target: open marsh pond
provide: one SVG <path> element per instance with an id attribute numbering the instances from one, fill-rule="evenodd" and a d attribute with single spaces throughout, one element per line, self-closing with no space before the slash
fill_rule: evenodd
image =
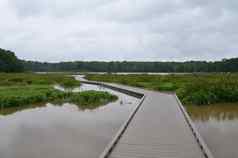
<path id="1" fill-rule="evenodd" d="M 96 158 L 100 155 L 124 122 L 125 122 L 135 107 L 140 101 L 139 99 L 123 94 L 122 93 L 94 85 L 82 84 L 81 88 L 76 88 L 72 91 L 96 90 L 107 91 L 118 96 L 119 99 L 115 102 L 110 103 L 104 106 L 99 107 L 95 109 L 85 109 L 83 110 L 79 107 L 73 104 L 66 103 L 62 105 L 55 105 L 48 103 L 44 105 L 23 108 L 13 109 L 4 110 L 3 108 L 0 112 L 0 157 L 3 158 Z"/>
<path id="2" fill-rule="evenodd" d="M 236 104 L 224 104 L 220 105 L 200 106 L 186 106 L 186 107 L 198 130 L 201 135 L 206 143 L 213 154 L 215 158 L 238 158 L 238 107 L 238 103 Z"/>

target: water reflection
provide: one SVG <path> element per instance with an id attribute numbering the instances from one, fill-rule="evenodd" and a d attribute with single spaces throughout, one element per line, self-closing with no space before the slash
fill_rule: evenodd
<path id="1" fill-rule="evenodd" d="M 236 104 L 223 104 L 207 106 L 188 106 L 186 107 L 197 128 L 200 133 L 216 158 L 237 158 L 238 156 L 238 152 L 237 148 L 238 144 L 238 103 Z"/>
<path id="2" fill-rule="evenodd" d="M 205 106 L 188 106 L 186 107 L 188 111 L 191 115 L 192 119 L 198 121 L 198 120 L 203 121 L 207 121 L 211 119 L 214 119 L 220 121 L 227 120 L 231 120 L 238 119 L 238 104 L 215 104 L 217 105 Z"/>
<path id="3" fill-rule="evenodd" d="M 24 110 L 28 109 L 32 109 L 38 107 L 43 107 L 47 104 L 41 103 L 39 104 L 30 105 L 20 106 L 14 107 L 0 108 L 0 118 L 6 116 L 4 115 L 9 115 L 15 113 L 15 112 Z"/>
<path id="4" fill-rule="evenodd" d="M 89 158 L 98 157 L 126 119 L 139 101 L 138 99 L 126 95 L 118 92 L 93 85 L 84 85 L 80 88 L 74 89 L 74 91 L 80 91 L 84 89 L 90 90 L 90 89 L 107 91 L 118 96 L 119 98 L 116 102 L 110 103 L 92 110 L 81 110 L 77 105 L 66 103 L 62 105 L 46 104 L 44 106 L 34 107 L 26 109 L 20 109 L 16 112 L 0 117 L 0 157 L 3 158 L 76 158 L 82 157 L 83 158 Z"/>
<path id="5" fill-rule="evenodd" d="M 123 105 L 132 104 L 132 102 L 126 100 L 128 99 L 126 98 L 130 97 L 126 95 L 107 88 L 105 88 L 101 86 L 89 84 L 83 84 L 79 87 L 77 87 L 73 89 L 66 89 L 63 87 L 59 85 L 55 85 L 54 88 L 61 91 L 66 91 L 79 92 L 91 90 L 102 91 L 106 91 L 110 93 L 118 96 L 119 97 L 118 104 Z M 8 115 L 14 113 L 18 111 L 29 109 L 31 109 L 37 107 L 43 107 L 47 104 L 45 103 L 38 103 L 40 104 L 29 105 L 13 107 L 3 108 L 0 107 L 0 117 L 1 119 L 1 115 Z M 60 104 L 59 106 L 61 106 Z"/>

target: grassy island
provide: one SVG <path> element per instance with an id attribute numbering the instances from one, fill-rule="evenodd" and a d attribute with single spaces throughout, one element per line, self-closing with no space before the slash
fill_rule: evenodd
<path id="1" fill-rule="evenodd" d="M 98 106 L 103 105 L 109 102 L 113 101 L 117 99 L 117 97 L 106 92 L 90 91 L 81 92 L 75 93 L 69 91 L 65 92 L 54 89 L 54 85 L 58 84 L 66 88 L 73 88 L 77 86 L 80 86 L 80 82 L 74 79 L 74 77 L 63 74 L 42 74 L 22 73 L 12 74 L 4 73 L 0 73 L 0 108 L 6 108 L 17 107 L 35 104 L 49 102 L 53 102 L 62 103 L 67 102 L 76 104 L 83 108 L 94 108 Z"/>

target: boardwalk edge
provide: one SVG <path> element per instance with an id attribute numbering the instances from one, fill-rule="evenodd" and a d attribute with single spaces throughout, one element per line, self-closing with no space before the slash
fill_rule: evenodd
<path id="1" fill-rule="evenodd" d="M 174 95 L 176 99 L 176 100 L 178 103 L 179 107 L 183 114 L 187 123 L 188 123 L 189 127 L 191 130 L 197 142 L 203 153 L 206 158 L 214 158 L 214 157 L 211 152 L 207 145 L 204 141 L 200 134 L 199 133 L 197 129 L 193 123 L 191 119 L 181 102 L 176 94 L 176 92 Z"/>
<path id="2" fill-rule="evenodd" d="M 134 96 L 134 97 L 142 99 L 140 101 L 130 114 L 128 118 L 120 128 L 116 134 L 113 138 L 111 142 L 107 145 L 103 152 L 100 156 L 99 158 L 107 158 L 118 142 L 130 123 L 141 106 L 144 101 L 147 95 L 140 93 L 125 89 L 113 86 L 100 82 L 90 81 L 80 81 L 83 83 L 99 85 L 104 87 L 108 88 L 124 93 L 128 95 Z"/>
<path id="3" fill-rule="evenodd" d="M 147 95 L 140 93 L 125 89 L 109 85 L 102 82 L 88 81 L 81 81 L 84 83 L 99 85 L 105 87 L 116 90 L 129 95 L 136 97 L 141 99 L 140 103 L 137 105 L 130 115 L 127 121 L 122 125 L 117 133 L 113 138 L 112 140 L 107 146 L 99 158 L 108 158 L 114 148 L 117 144 L 121 137 L 124 133 L 131 121 L 134 117 L 137 112 L 143 103 Z M 185 119 L 195 138 L 202 152 L 206 158 L 214 158 L 214 157 L 207 145 L 197 130 L 190 117 L 179 99 L 176 94 L 177 93 L 172 94 L 174 95 L 178 104 L 179 108 L 181 111 Z"/>
<path id="4" fill-rule="evenodd" d="M 120 139 L 121 137 L 124 133 L 131 121 L 141 106 L 144 101 L 144 100 L 146 96 L 143 96 L 140 102 L 135 108 L 132 112 L 127 120 L 121 127 L 117 133 L 113 138 L 112 140 L 107 146 L 103 152 L 100 156 L 99 158 L 107 158 L 110 154 L 111 152 L 114 148 Z"/>

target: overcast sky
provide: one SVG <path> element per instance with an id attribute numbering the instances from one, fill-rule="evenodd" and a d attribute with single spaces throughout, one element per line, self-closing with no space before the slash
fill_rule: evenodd
<path id="1" fill-rule="evenodd" d="M 17 56 L 23 59 L 54 62 L 59 61 L 86 60 L 134 60 L 157 61 L 174 60 L 178 61 L 189 60 L 219 60 L 223 58 L 238 57 L 238 0 L 0 0 L 0 47 L 11 50 L 16 52 Z"/>

